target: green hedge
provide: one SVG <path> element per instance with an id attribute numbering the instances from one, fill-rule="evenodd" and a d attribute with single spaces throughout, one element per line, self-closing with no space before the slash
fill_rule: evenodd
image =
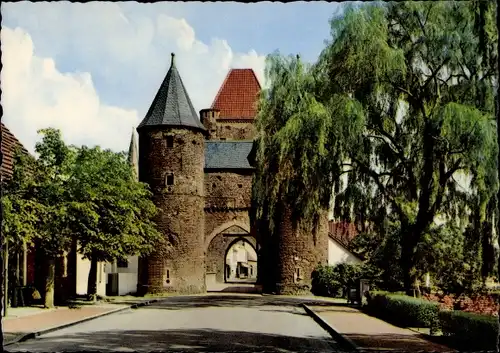
<path id="1" fill-rule="evenodd" d="M 439 314 L 439 318 L 443 335 L 450 336 L 458 343 L 467 347 L 474 347 L 474 350 L 479 349 L 489 350 L 496 349 L 496 341 L 498 333 L 497 317 L 460 311 L 441 311 Z"/>
<path id="2" fill-rule="evenodd" d="M 439 324 L 439 304 L 427 300 L 410 297 L 405 295 L 383 292 L 369 292 L 367 299 L 367 307 L 368 311 L 377 316 L 404 327 L 424 327 L 434 329 L 438 328 Z"/>

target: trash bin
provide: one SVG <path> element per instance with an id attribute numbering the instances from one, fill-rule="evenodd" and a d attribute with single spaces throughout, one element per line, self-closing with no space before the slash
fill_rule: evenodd
<path id="1" fill-rule="evenodd" d="M 355 304 L 353 303 L 357 302 L 358 296 L 358 291 L 357 287 L 349 287 L 347 293 L 347 297 L 348 303 Z"/>

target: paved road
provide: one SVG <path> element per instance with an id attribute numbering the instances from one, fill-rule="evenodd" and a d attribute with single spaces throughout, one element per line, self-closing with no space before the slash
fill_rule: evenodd
<path id="1" fill-rule="evenodd" d="M 305 313 L 297 300 L 271 297 L 232 295 L 214 295 L 210 296 L 179 297 L 171 298 L 158 304 L 115 314 L 54 332 L 26 342 L 6 347 L 9 352 L 28 351 L 32 352 L 53 351 L 151 351 L 155 350 L 193 352 L 204 351 L 227 352 L 332 352 L 338 348 L 330 335 Z"/>

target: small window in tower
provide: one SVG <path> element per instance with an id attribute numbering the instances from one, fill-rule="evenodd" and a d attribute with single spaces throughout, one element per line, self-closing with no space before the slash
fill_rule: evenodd
<path id="1" fill-rule="evenodd" d="M 167 136 L 166 139 L 166 143 L 168 148 L 172 148 L 174 145 L 174 137 L 172 136 Z"/>
<path id="2" fill-rule="evenodd" d="M 170 271 L 168 268 L 166 271 L 166 284 L 170 284 L 171 280 L 170 282 Z"/>
<path id="3" fill-rule="evenodd" d="M 301 282 L 302 278 L 300 268 L 296 268 L 295 277 L 295 282 L 297 283 Z"/>
<path id="4" fill-rule="evenodd" d="M 242 184 L 238 184 L 238 188 L 242 188 L 243 185 Z"/>
<path id="5" fill-rule="evenodd" d="M 168 173 L 166 177 L 166 185 L 169 186 L 174 185 L 174 177 L 173 173 Z"/>
<path id="6" fill-rule="evenodd" d="M 221 136 L 220 140 L 223 141 L 227 140 L 225 139 L 227 138 L 222 138 Z"/>

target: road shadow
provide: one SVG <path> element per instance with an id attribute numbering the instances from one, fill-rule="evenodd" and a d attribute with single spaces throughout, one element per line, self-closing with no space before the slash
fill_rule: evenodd
<path id="1" fill-rule="evenodd" d="M 293 337 L 260 333 L 236 331 L 225 331 L 209 329 L 198 329 L 192 330 L 142 331 L 105 331 L 82 333 L 40 338 L 26 342 L 18 346 L 7 347 L 7 352 L 22 351 L 38 352 L 61 351 L 67 352 L 84 351 L 97 351 L 101 352 L 122 351 L 128 351 L 207 352 L 326 352 L 338 351 L 335 342 L 330 339 L 324 339 L 316 337 Z"/>
<path id="2" fill-rule="evenodd" d="M 445 345 L 432 342 L 425 339 L 420 335 L 381 334 L 345 334 L 345 336 L 353 341 L 362 350 L 368 348 L 370 349 L 407 352 L 455 352 L 455 350 Z"/>
<path id="3" fill-rule="evenodd" d="M 199 308 L 222 307 L 257 308 L 270 306 L 279 307 L 297 307 L 302 305 L 303 303 L 310 306 L 325 307 L 345 307 L 349 305 L 339 303 L 327 302 L 320 300 L 308 299 L 297 297 L 254 296 L 236 295 L 209 295 L 205 296 L 187 296 L 171 297 L 140 309 L 143 310 L 151 309 L 178 310 Z"/>

